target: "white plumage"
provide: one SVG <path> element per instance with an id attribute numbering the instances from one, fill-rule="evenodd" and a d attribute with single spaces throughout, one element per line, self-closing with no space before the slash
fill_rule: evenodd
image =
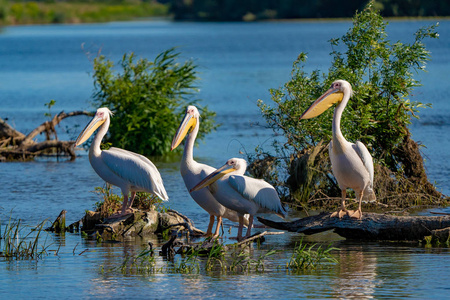
<path id="1" fill-rule="evenodd" d="M 163 184 L 163 181 L 159 172 L 154 164 L 149 159 L 142 155 L 122 149 L 113 147 L 107 150 L 100 150 L 101 141 L 107 132 L 109 127 L 111 112 L 108 108 L 99 108 L 91 122 L 86 127 L 79 136 L 75 142 L 75 146 L 81 145 L 93 134 L 98 127 L 100 128 L 91 145 L 89 152 L 89 160 L 95 172 L 105 181 L 120 188 L 124 197 L 124 201 L 120 215 L 126 214 L 131 208 L 136 192 L 148 192 L 152 193 L 165 201 L 169 199 Z M 128 198 L 131 191 L 131 199 Z"/>
<path id="2" fill-rule="evenodd" d="M 244 175 L 247 165 L 245 159 L 233 158 L 227 161 L 225 165 L 215 171 L 198 183 L 191 191 L 208 190 L 203 187 L 208 187 L 213 196 L 224 206 L 238 213 L 240 220 L 237 239 L 242 239 L 242 233 L 243 225 L 241 221 L 244 215 L 250 215 L 248 228 L 245 238 L 250 237 L 254 215 L 261 213 L 274 213 L 284 218 L 286 213 L 281 204 L 278 194 L 273 186 L 263 180 L 252 178 Z"/>
<path id="3" fill-rule="evenodd" d="M 373 190 L 374 170 L 372 157 L 364 144 L 357 140 L 356 144 L 346 141 L 340 129 L 340 122 L 342 114 L 352 94 L 352 89 L 350 84 L 344 80 L 337 80 L 332 84 L 330 89 L 315 101 L 304 113 L 300 119 L 308 119 L 319 115 L 335 103 L 339 103 L 336 107 L 334 113 L 332 127 L 332 132 L 333 138 L 329 145 L 329 153 L 332 166 L 332 170 L 341 190 L 341 210 L 331 215 L 341 217 L 347 214 L 355 218 L 362 218 L 361 205 L 362 199 L 366 199 L 374 202 L 376 198 Z M 359 202 L 359 207 L 355 212 L 349 211 L 345 208 L 346 188 L 353 189 Z"/>
<path id="4" fill-rule="evenodd" d="M 208 165 L 199 163 L 193 159 L 193 151 L 195 140 L 199 130 L 200 123 L 199 119 L 200 115 L 196 106 L 188 106 L 184 117 L 172 141 L 172 150 L 176 148 L 187 135 L 182 160 L 181 159 L 180 171 L 186 187 L 189 191 L 201 180 L 216 170 L 216 169 Z M 199 191 L 190 192 L 191 196 L 197 204 L 203 208 L 211 216 L 206 235 L 216 237 L 219 235 L 219 230 L 222 223 L 222 217 L 226 218 L 234 222 L 238 222 L 239 218 L 237 213 L 221 205 L 207 188 Z M 212 228 L 214 224 L 215 218 L 217 218 L 216 232 L 212 235 Z M 248 219 L 245 217 L 243 223 L 248 224 Z"/>

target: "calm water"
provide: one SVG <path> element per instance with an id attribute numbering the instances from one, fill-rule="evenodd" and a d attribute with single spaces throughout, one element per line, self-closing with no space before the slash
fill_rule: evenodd
<path id="1" fill-rule="evenodd" d="M 249 123 L 260 120 L 256 99 L 270 100 L 268 89 L 279 87 L 289 79 L 292 63 L 301 51 L 308 53 L 308 70 L 319 69 L 326 71 L 330 63 L 328 39 L 342 36 L 351 27 L 351 22 L 219 23 L 174 23 L 162 21 L 77 25 L 25 26 L 4 28 L 0 35 L 0 116 L 20 131 L 27 133 L 44 121 L 47 110 L 43 104 L 54 98 L 56 102 L 52 113 L 82 109 L 93 110 L 89 100 L 93 90 L 91 60 L 99 50 L 113 61 L 118 61 L 124 53 L 135 52 L 137 56 L 152 59 L 161 52 L 171 47 L 178 47 L 183 59 L 192 58 L 198 64 L 201 78 L 199 98 L 217 113 L 217 122 L 223 125 L 195 149 L 196 159 L 217 167 L 230 157 L 241 156 L 240 152 L 252 152 L 257 144 L 270 149 L 271 132 Z M 135 255 L 144 248 L 148 240 L 140 239 L 118 244 L 100 244 L 82 239 L 78 234 L 67 234 L 63 237 L 47 235 L 50 250 L 56 250 L 61 245 L 58 255 L 50 255 L 39 261 L 0 261 L 0 292 L 1 298 L 84 298 L 238 298 L 417 298 L 445 298 L 450 294 L 449 280 L 450 252 L 446 249 L 426 249 L 417 244 L 407 245 L 369 243 L 355 244 L 328 233 L 305 238 L 317 242 L 333 242 L 341 251 L 334 253 L 340 263 L 329 268 L 298 275 L 287 274 L 283 269 L 295 245 L 302 237 L 296 234 L 287 233 L 279 236 L 269 236 L 261 250 L 255 249 L 256 257 L 268 249 L 285 250 L 266 261 L 266 272 L 253 274 L 224 274 L 209 272 L 188 275 L 160 273 L 147 275 L 123 275 L 119 272 L 103 272 L 121 264 L 125 255 Z M 61 210 L 66 209 L 68 223 L 76 221 L 100 199 L 92 191 L 103 183 L 90 167 L 86 154 L 73 162 L 39 161 L 27 163 L 0 163 L 0 215 L 3 226 L 11 217 L 25 220 L 28 225 L 35 225 L 45 219 L 54 220 Z M 433 109 L 424 110 L 411 127 L 414 139 L 423 143 L 428 175 L 446 195 L 450 193 L 449 124 L 450 106 L 448 102 L 450 70 L 450 22 L 446 21 L 439 26 L 440 40 L 426 41 L 434 59 L 427 65 L 428 73 L 419 75 L 424 87 L 415 91 L 414 100 L 433 103 Z M 178 162 L 157 162 L 170 198 L 168 206 L 189 216 L 198 228 L 205 229 L 209 217 L 189 197 L 178 170 Z M 391 22 L 388 28 L 391 40 L 410 41 L 415 30 L 421 26 L 433 24 L 432 21 Z M 66 133 L 66 129 L 77 125 L 84 126 L 88 119 L 81 117 L 65 121 L 61 124 L 59 136 L 65 139 L 76 138 L 79 128 Z M 165 269 L 169 264 L 158 258 L 157 264 Z M 237 233 L 233 227 L 231 233 L 226 232 L 225 241 Z M 226 228 L 234 225 L 227 221 Z"/>

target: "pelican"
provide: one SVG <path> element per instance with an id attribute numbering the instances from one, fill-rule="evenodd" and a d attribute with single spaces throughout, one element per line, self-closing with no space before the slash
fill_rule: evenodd
<path id="1" fill-rule="evenodd" d="M 216 170 L 216 169 L 208 165 L 196 162 L 193 158 L 193 151 L 195 140 L 199 131 L 200 121 L 199 122 L 200 115 L 196 106 L 188 106 L 184 117 L 172 141 L 171 150 L 175 149 L 187 135 L 180 167 L 180 171 L 186 187 L 188 191 L 194 187 L 202 179 Z M 217 237 L 224 217 L 234 222 L 239 222 L 239 217 L 237 213 L 221 205 L 207 189 L 189 193 L 196 203 L 200 206 L 210 215 L 210 221 L 205 235 L 210 236 Z M 212 229 L 214 225 L 215 219 L 217 217 L 217 226 L 214 234 L 212 236 Z M 248 224 L 248 220 L 244 219 L 245 224 Z"/>
<path id="2" fill-rule="evenodd" d="M 108 150 L 100 150 L 101 141 L 107 132 L 110 124 L 110 119 L 112 112 L 107 108 L 99 108 L 91 121 L 80 134 L 75 142 L 75 146 L 78 146 L 85 142 L 95 131 L 99 126 L 100 128 L 91 145 L 89 151 L 89 160 L 93 169 L 102 179 L 108 183 L 119 187 L 123 195 L 124 199 L 120 216 L 124 215 L 132 211 L 131 207 L 136 194 L 136 192 L 150 192 L 165 201 L 169 200 L 161 176 L 154 164 L 147 158 L 139 154 L 118 148 L 113 147 Z M 131 198 L 128 197 L 131 191 Z"/>
<path id="3" fill-rule="evenodd" d="M 373 184 L 374 170 L 372 157 L 363 143 L 359 141 L 355 143 L 348 142 L 344 137 L 340 129 L 340 122 L 342 114 L 353 92 L 350 84 L 344 80 L 338 80 L 332 83 L 331 88 L 315 101 L 303 114 L 299 119 L 307 119 L 315 117 L 321 114 L 335 103 L 338 103 L 335 109 L 332 124 L 332 140 L 329 145 L 329 153 L 332 166 L 332 170 L 341 190 L 341 209 L 330 216 L 342 218 L 346 214 L 351 217 L 361 219 L 362 215 L 361 208 L 361 203 L 363 198 L 373 202 L 376 198 L 373 189 Z M 354 211 L 348 211 L 345 206 L 346 191 L 347 187 L 353 189 L 359 202 L 358 210 Z"/>
<path id="4" fill-rule="evenodd" d="M 196 185 L 191 191 L 201 190 L 208 186 L 209 190 L 220 203 L 226 207 L 238 212 L 239 216 L 238 241 L 242 240 L 243 218 L 245 214 L 250 214 L 248 228 L 244 240 L 250 236 L 253 223 L 254 215 L 258 213 L 275 213 L 284 219 L 286 212 L 281 204 L 278 194 L 273 186 L 263 180 L 244 176 L 245 171 L 247 167 L 247 163 L 244 159 L 236 158 L 230 158 L 223 166 L 212 173 Z"/>

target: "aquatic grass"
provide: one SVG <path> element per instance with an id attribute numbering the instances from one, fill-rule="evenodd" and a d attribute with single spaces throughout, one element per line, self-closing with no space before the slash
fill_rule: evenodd
<path id="1" fill-rule="evenodd" d="M 174 267 L 171 269 L 176 273 L 181 273 L 185 274 L 200 273 L 200 267 L 198 259 L 200 250 L 198 249 L 193 249 L 187 256 L 186 258 L 181 258 L 178 263 L 174 264 Z"/>
<path id="2" fill-rule="evenodd" d="M 332 256 L 330 252 L 334 250 L 338 250 L 338 248 L 331 247 L 330 245 L 325 249 L 320 246 L 316 247 L 316 244 L 308 245 L 301 242 L 294 248 L 294 251 L 287 265 L 287 269 L 294 272 L 299 272 L 310 269 L 315 269 L 319 266 L 324 262 L 337 263 L 338 261 Z"/>
<path id="3" fill-rule="evenodd" d="M 147 274 L 152 274 L 163 271 L 161 269 L 156 267 L 156 260 L 154 256 L 154 249 L 143 249 L 138 255 L 134 257 L 130 256 L 126 256 L 124 260 L 121 265 L 117 267 L 112 269 L 113 270 L 119 271 L 123 274 L 128 274 L 126 275 L 134 274 L 138 274 L 142 275 Z M 101 266 L 101 272 L 104 273 L 105 271 L 103 266 Z"/>
<path id="4" fill-rule="evenodd" d="M 233 272 L 238 272 L 239 270 L 242 272 L 248 270 L 249 266 L 249 260 L 250 254 L 246 252 L 245 253 L 246 249 L 244 248 L 235 248 L 240 250 L 232 253 L 230 257 L 232 258 L 232 259 L 228 266 L 227 270 Z"/>
<path id="5" fill-rule="evenodd" d="M 46 239 L 42 245 L 41 242 L 41 235 L 44 226 L 47 221 L 46 219 L 40 223 L 27 234 L 22 234 L 26 226 L 21 224 L 21 220 L 13 221 L 11 217 L 3 232 L 0 230 L 0 238 L 3 242 L 2 250 L 0 257 L 19 259 L 38 259 L 47 254 L 47 250 L 50 245 L 46 245 Z"/>
<path id="6" fill-rule="evenodd" d="M 144 250 L 136 256 L 126 256 L 120 266 L 112 269 L 123 274 L 154 274 L 158 273 L 199 274 L 201 273 L 236 274 L 262 273 L 266 272 L 266 262 L 274 255 L 283 251 L 274 249 L 266 250 L 262 250 L 258 247 L 259 254 L 255 255 L 252 247 L 243 247 L 235 245 L 224 245 L 217 239 L 207 248 L 197 247 L 193 247 L 182 254 L 179 253 L 165 259 L 164 257 L 160 258 L 167 263 L 166 267 L 162 267 L 156 268 L 156 263 L 157 257 L 153 257 L 154 250 Z M 288 263 L 286 263 L 286 268 L 280 265 L 270 271 L 282 272 L 288 270 L 294 273 L 298 273 L 307 270 L 313 270 L 326 263 L 337 263 L 338 261 L 331 255 L 331 251 L 339 249 L 329 246 L 324 248 L 315 244 L 311 245 L 303 244 L 301 241 L 294 249 Z M 105 272 L 102 266 L 101 272 Z"/>
<path id="7" fill-rule="evenodd" d="M 271 256 L 279 252 L 280 251 L 274 250 L 273 249 L 261 254 L 260 255 L 257 260 L 251 260 L 252 264 L 253 262 L 254 270 L 257 272 L 264 272 L 264 261 L 265 261 L 267 257 Z"/>
<path id="8" fill-rule="evenodd" d="M 225 265 L 223 262 L 225 257 L 225 252 L 226 252 L 225 248 L 222 243 L 219 242 L 218 239 L 215 239 L 212 246 L 210 252 L 209 250 L 208 257 L 206 263 L 205 270 L 210 271 L 212 270 L 216 262 L 219 266 L 220 264 L 220 268 L 222 271 Z"/>

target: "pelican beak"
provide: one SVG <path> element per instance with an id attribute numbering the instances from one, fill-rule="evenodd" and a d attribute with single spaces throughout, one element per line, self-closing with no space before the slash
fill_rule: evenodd
<path id="1" fill-rule="evenodd" d="M 309 119 L 320 115 L 329 108 L 335 103 L 342 101 L 343 97 L 343 93 L 336 88 L 331 88 L 317 99 L 302 115 L 299 119 Z"/>
<path id="2" fill-rule="evenodd" d="M 95 130 L 105 122 L 105 119 L 94 116 L 94 117 L 91 121 L 84 129 L 80 134 L 75 142 L 75 147 L 80 145 L 86 141 L 95 131 Z"/>
<path id="3" fill-rule="evenodd" d="M 197 119 L 192 115 L 188 113 L 186 113 L 186 114 L 179 126 L 175 135 L 173 139 L 171 147 L 171 151 L 177 147 L 188 133 L 190 129 L 195 127 L 197 123 Z"/>
<path id="4" fill-rule="evenodd" d="M 231 172 L 236 171 L 236 169 L 227 164 L 225 164 L 225 165 L 215 171 L 206 177 L 188 192 L 191 192 L 196 191 L 210 185 L 221 178 L 227 174 Z"/>

